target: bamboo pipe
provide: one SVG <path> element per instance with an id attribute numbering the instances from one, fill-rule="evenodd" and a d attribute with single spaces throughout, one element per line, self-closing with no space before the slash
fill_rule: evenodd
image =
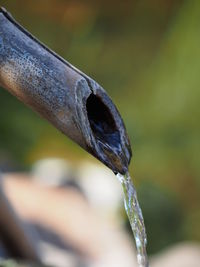
<path id="1" fill-rule="evenodd" d="M 116 173 L 120 172 L 123 174 L 128 170 L 128 166 L 131 158 L 131 150 L 129 141 L 124 124 L 120 115 L 112 101 L 103 88 L 96 82 L 66 61 L 48 48 L 34 37 L 14 20 L 10 14 L 3 8 L 0 8 L 0 85 L 50 122 L 57 128 L 87 151 L 93 155 L 110 168 Z"/>

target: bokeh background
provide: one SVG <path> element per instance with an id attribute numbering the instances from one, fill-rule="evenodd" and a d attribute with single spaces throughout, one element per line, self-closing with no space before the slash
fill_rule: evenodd
<path id="1" fill-rule="evenodd" d="M 87 1 L 51 0 L 36 1 L 16 0 L 1 0 L 1 4 L 26 28 L 44 43 L 74 65 L 93 78 L 105 88 L 117 106 L 124 120 L 133 147 L 133 157 L 130 167 L 130 171 L 138 191 L 138 197 L 142 207 L 148 235 L 148 254 L 153 254 L 177 242 L 184 241 L 200 241 L 200 143 L 199 139 L 200 129 L 199 119 L 200 89 L 200 1 L 166 0 Z M 0 92 L 0 167 L 2 171 L 29 171 L 32 165 L 39 159 L 52 157 L 63 158 L 77 166 L 84 160 L 97 163 L 97 161 L 8 93 L 1 87 Z M 121 205 L 121 212 L 126 219 L 123 209 Z M 127 221 L 127 231 L 130 231 L 129 226 Z"/>

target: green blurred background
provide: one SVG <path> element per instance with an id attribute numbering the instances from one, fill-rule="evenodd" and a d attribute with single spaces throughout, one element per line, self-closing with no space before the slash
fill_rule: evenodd
<path id="1" fill-rule="evenodd" d="M 133 159 L 130 166 L 130 171 L 134 177 L 145 219 L 149 241 L 148 252 L 154 253 L 174 242 L 186 240 L 200 241 L 200 144 L 199 140 L 200 68 L 200 1 L 166 0 L 87 1 L 49 0 L 1 0 L 1 4 L 26 28 L 43 42 L 74 65 L 93 78 L 105 88 L 117 106 L 125 122 L 133 148 Z M 46 157 L 63 157 L 77 164 L 82 159 L 95 160 L 80 148 L 4 90 L 0 88 L 0 165 L 2 169 L 11 170 L 28 170 L 36 160 Z"/>

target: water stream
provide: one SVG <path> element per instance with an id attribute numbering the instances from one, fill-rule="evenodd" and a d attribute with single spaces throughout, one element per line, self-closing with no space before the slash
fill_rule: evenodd
<path id="1" fill-rule="evenodd" d="M 125 172 L 128 168 L 128 164 L 131 156 L 131 149 L 126 147 L 128 149 L 125 154 L 121 141 L 120 132 L 117 127 L 114 118 L 112 117 L 108 108 L 102 101 L 100 98 L 93 94 L 91 94 L 87 100 L 86 108 L 87 108 L 88 119 L 90 123 L 91 128 L 101 152 L 104 156 L 103 158 L 105 162 L 114 163 L 107 165 L 111 168 L 114 167 L 114 169 L 122 170 L 122 168 Z M 139 204 L 137 198 L 137 194 L 128 171 L 125 175 L 117 174 L 117 176 L 121 183 L 123 188 L 124 194 L 124 203 L 125 207 L 135 239 L 137 252 L 137 259 L 139 267 L 149 267 L 148 260 L 146 250 L 147 240 L 144 222 L 142 212 Z"/>
<path id="2" fill-rule="evenodd" d="M 127 215 L 129 219 L 130 223 L 134 236 L 136 245 L 137 255 L 137 260 L 139 267 L 149 267 L 148 259 L 146 251 L 147 239 L 146 233 L 143 216 L 142 213 L 137 197 L 137 193 L 130 176 L 128 172 L 124 175 L 119 174 L 118 172 L 117 177 L 122 185 L 124 193 L 124 204 Z"/>

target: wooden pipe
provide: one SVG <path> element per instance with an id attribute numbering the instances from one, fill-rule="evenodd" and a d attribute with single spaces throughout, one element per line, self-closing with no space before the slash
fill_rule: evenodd
<path id="1" fill-rule="evenodd" d="M 100 85 L 52 51 L 34 37 L 14 20 L 10 14 L 3 8 L 0 8 L 0 84 L 4 88 L 53 124 L 57 128 L 87 151 L 96 157 L 115 172 L 124 174 L 128 169 L 128 165 L 131 158 L 131 148 L 124 124 L 120 115 L 112 101 L 105 91 Z"/>

